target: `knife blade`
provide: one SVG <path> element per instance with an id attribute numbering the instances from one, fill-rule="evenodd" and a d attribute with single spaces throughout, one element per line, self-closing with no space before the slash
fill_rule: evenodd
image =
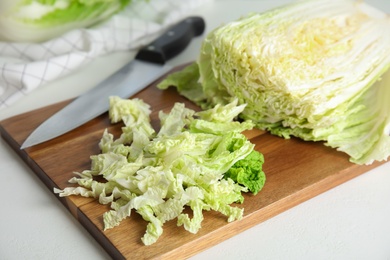
<path id="1" fill-rule="evenodd" d="M 66 106 L 45 121 L 32 132 L 24 142 L 20 149 L 24 149 L 42 143 L 62 135 L 80 126 L 107 111 L 109 107 L 108 96 L 118 96 L 124 98 L 130 97 L 138 92 L 172 69 L 166 62 L 183 51 L 194 37 L 202 34 L 205 28 L 205 23 L 202 17 L 194 16 L 185 19 L 172 27 L 150 44 L 141 49 L 133 60 L 109 77 L 90 90 L 79 96 Z"/>

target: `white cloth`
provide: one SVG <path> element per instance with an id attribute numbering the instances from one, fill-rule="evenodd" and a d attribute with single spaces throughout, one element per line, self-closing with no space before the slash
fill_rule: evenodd
<path id="1" fill-rule="evenodd" d="M 20 43 L 0 42 L 0 109 L 8 106 L 23 96 L 45 84 L 68 74 L 80 67 L 90 62 L 95 58 L 116 51 L 136 50 L 150 42 L 170 26 L 186 16 L 193 9 L 211 0 L 134 0 L 127 8 L 114 16 L 106 22 L 93 28 L 73 30 L 57 38 L 41 43 Z"/>

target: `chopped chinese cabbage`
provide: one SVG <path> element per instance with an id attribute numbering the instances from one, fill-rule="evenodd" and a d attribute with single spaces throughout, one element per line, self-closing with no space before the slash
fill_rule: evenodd
<path id="1" fill-rule="evenodd" d="M 141 215 L 148 224 L 142 240 L 146 246 L 155 243 L 163 232 L 163 223 L 177 218 L 177 225 L 182 226 L 191 233 L 197 233 L 203 221 L 203 210 L 213 210 L 227 216 L 229 222 L 241 219 L 243 215 L 243 209 L 229 204 L 243 202 L 244 198 L 242 192 L 252 191 L 256 193 L 264 186 L 265 176 L 261 170 L 264 159 L 259 152 L 254 153 L 254 145 L 240 131 L 252 129 L 253 125 L 251 121 L 237 122 L 233 121 L 244 109 L 246 105 L 237 105 L 237 100 L 223 106 L 219 105 L 209 110 L 197 112 L 187 108 L 181 103 L 176 103 L 169 113 L 160 112 L 161 129 L 156 133 L 150 123 L 150 106 L 139 99 L 123 99 L 111 96 L 109 115 L 113 124 L 123 121 L 122 134 L 116 139 L 106 129 L 100 142 L 101 154 L 91 156 L 91 169 L 78 173 L 69 181 L 77 186 L 54 190 L 60 197 L 74 195 L 98 198 L 101 204 L 111 204 L 111 210 L 105 213 L 103 217 L 105 230 L 118 225 L 134 211 Z M 232 166 L 236 168 L 237 174 L 228 173 Z M 191 216 L 186 213 L 185 208 L 192 210 Z M 105 181 L 99 181 L 97 176 L 103 177 Z"/>

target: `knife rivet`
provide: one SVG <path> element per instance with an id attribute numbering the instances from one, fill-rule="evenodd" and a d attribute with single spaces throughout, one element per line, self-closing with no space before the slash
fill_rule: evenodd
<path id="1" fill-rule="evenodd" d="M 174 31 L 170 31 L 166 34 L 168 34 L 168 36 L 174 36 L 175 34 L 175 32 Z"/>
<path id="2" fill-rule="evenodd" d="M 153 45 L 149 45 L 147 48 L 147 49 L 152 51 L 155 50 L 155 46 Z"/>

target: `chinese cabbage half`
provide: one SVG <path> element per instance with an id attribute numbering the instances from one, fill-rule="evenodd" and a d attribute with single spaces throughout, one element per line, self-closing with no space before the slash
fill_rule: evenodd
<path id="1" fill-rule="evenodd" d="M 325 141 L 326 145 L 335 148 L 348 154 L 352 162 L 360 164 L 369 164 L 376 160 L 386 160 L 390 154 L 390 16 L 361 1 L 345 0 L 316 0 L 298 2 L 263 13 L 252 14 L 222 26 L 211 32 L 205 39 L 197 62 L 184 70 L 173 75 L 159 85 L 160 89 L 175 85 L 181 93 L 204 107 L 219 103 L 223 104 L 237 97 L 240 104 L 248 104 L 240 117 L 253 120 L 258 128 L 267 129 L 272 133 L 287 138 L 293 136 L 312 141 Z"/>
<path id="2" fill-rule="evenodd" d="M 11 41 L 26 41 L 37 42 L 46 40 L 60 35 L 65 32 L 75 28 L 88 27 L 106 19 L 126 6 L 132 0 L 18 0 L 14 1 L 10 0 L 0 1 L 0 40 Z"/>

